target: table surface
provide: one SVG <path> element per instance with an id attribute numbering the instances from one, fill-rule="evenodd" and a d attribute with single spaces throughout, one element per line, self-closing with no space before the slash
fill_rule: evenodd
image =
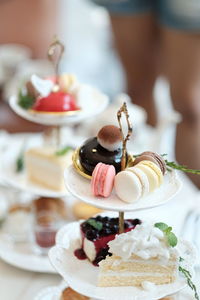
<path id="1" fill-rule="evenodd" d="M 58 275 L 42 274 L 21 270 L 7 264 L 0 260 L 0 299 L 5 300 L 21 300 L 34 299 L 34 296 L 42 289 L 49 286 L 59 284 L 61 281 L 61 277 Z M 186 214 L 189 209 L 200 200 L 199 193 L 185 176 L 181 174 L 181 178 L 183 182 L 183 186 L 182 189 L 177 196 L 170 201 L 167 205 L 149 210 L 137 213 L 137 217 L 147 217 L 166 222 L 171 225 L 172 225 L 177 234 L 179 234 L 183 225 L 183 222 Z M 197 268 L 197 275 L 195 280 L 200 287 L 200 272 Z"/>

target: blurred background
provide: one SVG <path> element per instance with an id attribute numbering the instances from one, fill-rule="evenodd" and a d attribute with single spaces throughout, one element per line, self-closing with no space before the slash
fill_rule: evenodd
<path id="1" fill-rule="evenodd" d="M 0 128 L 13 132 L 20 131 L 34 131 L 42 130 L 41 126 L 27 122 L 19 117 L 11 111 L 7 104 L 1 101 L 7 102 L 10 96 L 14 94 L 24 80 L 29 78 L 31 74 L 35 73 L 42 76 L 46 76 L 53 71 L 52 66 L 46 59 L 47 48 L 52 40 L 53 35 L 56 33 L 65 45 L 66 50 L 60 66 L 60 72 L 67 72 L 76 74 L 79 80 L 94 86 L 110 96 L 110 101 L 117 103 L 117 97 L 122 93 L 127 92 L 127 88 L 125 72 L 116 48 L 114 42 L 110 20 L 108 11 L 103 7 L 95 4 L 91 1 L 87 0 L 74 0 L 64 1 L 61 0 L 49 5 L 46 1 L 30 3 L 29 1 L 3 1 L 1 5 L 1 20 L 3 29 L 1 34 L 0 59 L 1 106 L 0 115 Z M 170 157 L 174 159 L 174 141 L 175 129 L 174 124 L 180 121 L 180 115 L 173 110 L 169 94 L 169 89 L 168 84 L 164 77 L 159 76 L 153 90 L 158 116 L 158 121 L 156 129 L 150 126 L 146 123 L 145 125 L 146 133 L 141 132 L 142 140 L 138 142 L 140 151 L 146 147 L 141 148 L 140 144 L 150 144 L 150 149 L 155 143 L 155 139 L 159 151 L 168 153 Z M 135 119 L 141 119 L 140 124 L 145 122 L 146 117 L 137 116 L 137 111 Z M 137 96 L 132 96 L 131 102 L 135 103 Z M 16 28 L 10 25 L 15 23 L 14 19 L 18 22 Z M 22 9 L 28 12 L 27 15 L 22 13 Z M 148 140 L 151 139 L 148 135 L 152 137 L 152 142 Z M 30 8 L 32 12 L 29 17 Z M 27 26 L 23 27 L 26 22 Z"/>

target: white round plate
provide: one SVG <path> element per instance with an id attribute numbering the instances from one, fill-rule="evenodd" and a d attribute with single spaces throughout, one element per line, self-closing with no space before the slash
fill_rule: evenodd
<path id="1" fill-rule="evenodd" d="M 48 258 L 48 256 L 41 256 L 34 254 L 31 248 L 31 244 L 27 242 L 25 243 L 14 243 L 12 239 L 7 235 L 5 234 L 0 234 L 0 258 L 7 263 L 18 268 L 23 269 L 29 271 L 37 272 L 52 273 L 57 273 L 53 267 L 52 266 Z"/>
<path id="2" fill-rule="evenodd" d="M 159 189 L 156 190 L 148 196 L 144 197 L 137 201 L 129 204 L 120 200 L 113 190 L 111 196 L 107 198 L 99 197 L 94 197 L 91 192 L 91 181 L 78 174 L 74 168 L 75 167 L 71 166 L 66 169 L 64 173 L 65 183 L 68 190 L 72 195 L 91 205 L 105 210 L 118 211 L 126 211 L 124 212 L 133 211 L 147 209 L 159 206 L 164 204 L 170 200 L 179 190 L 181 186 L 181 183 L 177 176 L 177 173 L 173 170 L 167 173 L 164 177 L 164 182 Z"/>
<path id="3" fill-rule="evenodd" d="M 19 150 L 17 152 L 10 144 L 10 147 L 3 156 L 1 164 L 1 170 L 2 174 L 1 177 L 4 183 L 20 191 L 26 192 L 35 195 L 46 197 L 58 198 L 63 197 L 69 195 L 69 192 L 65 189 L 62 191 L 55 191 L 41 186 L 36 184 L 32 183 L 27 179 L 26 170 L 24 170 L 20 173 L 16 172 L 16 161 Z"/>
<path id="4" fill-rule="evenodd" d="M 52 286 L 42 289 L 34 298 L 34 300 L 60 300 L 60 296 L 63 290 L 68 287 L 68 285 L 67 283 L 63 281 L 60 285 L 56 286 Z"/>
<path id="5" fill-rule="evenodd" d="M 53 287 L 49 287 L 45 288 L 38 293 L 34 298 L 34 300 L 60 300 L 61 289 L 57 286 L 51 286 Z"/>
<path id="6" fill-rule="evenodd" d="M 18 173 L 16 173 L 13 167 L 13 165 L 6 167 L 6 171 L 4 168 L 4 174 L 2 177 L 3 181 L 8 185 L 18 190 L 29 193 L 34 195 L 46 197 L 57 198 L 63 197 L 69 195 L 68 191 L 67 190 L 59 191 L 59 192 L 49 189 L 41 187 L 39 185 L 32 183 L 27 179 L 26 172 Z"/>
<path id="7" fill-rule="evenodd" d="M 60 300 L 60 297 L 62 290 L 68 286 L 67 284 L 63 282 L 61 285 L 57 286 L 53 286 L 45 288 L 38 293 L 35 297 L 34 300 Z M 184 291 L 177 294 L 176 295 L 175 299 L 178 300 L 192 300 L 194 299 L 192 295 L 188 294 L 188 292 Z M 112 300 L 113 300 L 113 298 L 109 299 Z M 95 300 L 94 297 L 93 300 Z"/>
<path id="8" fill-rule="evenodd" d="M 80 95 L 78 104 L 81 108 L 81 111 L 76 114 L 68 115 L 57 115 L 41 113 L 31 112 L 22 108 L 18 104 L 18 100 L 17 96 L 11 96 L 9 103 L 14 112 L 23 118 L 36 123 L 47 125 L 68 125 L 78 123 L 90 118 L 104 111 L 108 104 L 109 100 L 107 96 L 96 89 L 87 85 L 83 85 L 84 92 L 82 96 Z"/>
<path id="9" fill-rule="evenodd" d="M 68 285 L 67 283 L 63 281 L 60 285 L 56 286 L 53 286 L 45 288 L 38 293 L 35 297 L 34 300 L 60 300 L 60 297 L 63 290 L 68 287 Z M 91 300 L 96 300 L 93 298 L 91 298 Z"/>
<path id="10" fill-rule="evenodd" d="M 100 299 L 111 300 L 109 299 L 122 300 L 155 300 L 176 293 L 187 286 L 185 278 L 179 277 L 173 284 L 157 285 L 155 290 L 151 291 L 146 291 L 140 288 L 134 287 L 97 287 L 98 275 L 98 267 L 93 266 L 88 260 L 78 260 L 74 255 L 74 250 L 81 247 L 80 234 L 79 222 L 74 222 L 62 228 L 58 233 L 55 246 L 49 251 L 49 257 L 52 264 L 72 289 L 76 290 L 76 291 L 89 297 L 94 297 Z M 181 255 L 184 259 L 184 263 L 189 264 L 190 268 L 190 271 L 196 260 L 196 253 L 193 247 L 186 241 L 179 241 L 179 250 Z"/>

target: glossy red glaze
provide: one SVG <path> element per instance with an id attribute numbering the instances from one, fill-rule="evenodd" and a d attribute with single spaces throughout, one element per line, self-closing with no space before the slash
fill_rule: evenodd
<path id="1" fill-rule="evenodd" d="M 74 111 L 79 109 L 79 108 L 76 104 L 76 100 L 74 96 L 70 94 L 65 93 L 60 91 L 56 92 L 52 92 L 46 97 L 42 97 L 38 98 L 32 108 L 33 110 L 47 112 L 59 112 Z"/>

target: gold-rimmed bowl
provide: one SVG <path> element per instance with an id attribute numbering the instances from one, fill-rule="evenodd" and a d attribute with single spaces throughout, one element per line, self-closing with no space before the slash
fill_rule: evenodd
<path id="1" fill-rule="evenodd" d="M 73 165 L 77 172 L 77 173 L 86 178 L 90 180 L 91 180 L 92 176 L 87 173 L 86 172 L 82 166 L 80 162 L 80 158 L 79 154 L 80 148 L 77 148 L 74 152 L 72 158 Z M 133 165 L 134 157 L 132 155 L 128 154 L 128 159 L 126 167 L 131 167 Z"/>

